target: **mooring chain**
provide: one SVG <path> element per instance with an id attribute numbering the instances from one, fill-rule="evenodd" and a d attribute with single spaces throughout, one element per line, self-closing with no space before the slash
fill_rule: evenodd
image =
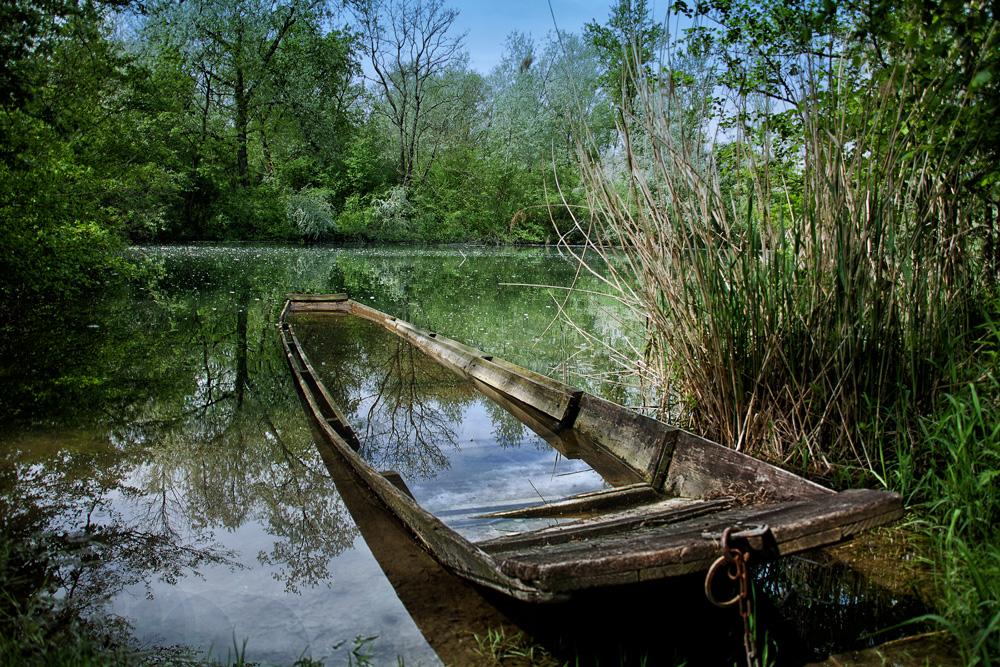
<path id="1" fill-rule="evenodd" d="M 730 545 L 730 537 L 735 529 L 729 526 L 722 534 L 722 555 L 713 563 L 708 572 L 705 583 L 706 596 L 714 605 L 723 608 L 736 604 L 743 621 L 744 631 L 744 646 L 746 653 L 748 667 L 759 667 L 756 644 L 751 630 L 750 619 L 752 611 L 751 604 L 748 564 L 750 554 Z M 712 583 L 717 573 L 725 565 L 728 578 L 738 584 L 738 594 L 729 600 L 720 603 L 712 593 Z"/>

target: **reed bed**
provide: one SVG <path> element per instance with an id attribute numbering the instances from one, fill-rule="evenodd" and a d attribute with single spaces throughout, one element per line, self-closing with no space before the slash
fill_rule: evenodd
<path id="1" fill-rule="evenodd" d="M 925 557 L 939 590 L 936 612 L 922 619 L 949 631 L 966 664 L 992 665 L 1000 659 L 1000 484 L 1000 328 L 997 324 L 996 198 L 966 190 L 977 129 L 963 128 L 968 97 L 948 79 L 918 81 L 906 67 L 862 73 L 860 82 L 828 69 L 824 74 L 805 56 L 793 101 L 781 108 L 735 93 L 711 115 L 704 101 L 713 84 L 685 88 L 674 82 L 669 55 L 661 78 L 633 75 L 639 95 L 635 113 L 622 117 L 620 154 L 599 154 L 584 125 L 574 129 L 590 212 L 574 221 L 586 245 L 568 248 L 586 269 L 603 263 L 606 292 L 630 311 L 641 346 L 612 351 L 631 370 L 645 394 L 643 402 L 661 416 L 737 449 L 842 483 L 874 482 L 902 493 L 914 512 L 909 524 L 930 537 Z"/>
<path id="2" fill-rule="evenodd" d="M 931 407 L 948 380 L 942 370 L 970 327 L 969 305 L 974 270 L 968 215 L 950 191 L 961 164 L 931 159 L 953 151 L 922 151 L 906 128 L 933 122 L 933 88 L 927 89 L 924 104 L 903 108 L 897 103 L 915 86 L 905 69 L 863 91 L 864 103 L 806 75 L 800 78 L 796 103 L 779 111 L 802 129 L 793 151 L 784 161 L 772 157 L 778 140 L 767 124 L 776 116 L 758 113 L 754 128 L 746 120 L 755 100 L 737 97 L 728 101 L 725 133 L 667 76 L 657 79 L 635 75 L 640 103 L 620 128 L 621 153 L 618 165 L 592 149 L 585 127 L 577 127 L 577 148 L 592 215 L 576 218 L 576 228 L 587 240 L 584 248 L 567 247 L 585 264 L 599 256 L 611 270 L 605 279 L 608 292 L 631 311 L 646 345 L 633 368 L 657 409 L 669 418 L 742 451 L 806 469 L 828 470 L 838 462 L 850 461 L 878 473 L 886 452 L 878 444 L 916 426 L 910 417 Z M 937 128 L 935 137 L 948 137 L 948 128 Z"/>

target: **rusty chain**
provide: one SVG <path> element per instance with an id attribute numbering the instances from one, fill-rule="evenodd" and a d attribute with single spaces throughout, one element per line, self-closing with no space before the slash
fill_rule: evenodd
<path id="1" fill-rule="evenodd" d="M 752 604 L 750 593 L 748 562 L 750 555 L 749 551 L 745 552 L 730 544 L 730 538 L 735 529 L 729 526 L 722 534 L 722 555 L 713 563 L 708 572 L 705 583 L 705 593 L 711 603 L 723 609 L 736 604 L 743 621 L 744 633 L 744 644 L 748 667 L 760 667 L 755 640 L 751 629 L 750 620 L 752 612 Z M 737 583 L 739 592 L 732 599 L 723 602 L 717 601 L 712 591 L 712 583 L 717 574 L 723 566 L 726 566 L 726 573 L 729 579 Z"/>

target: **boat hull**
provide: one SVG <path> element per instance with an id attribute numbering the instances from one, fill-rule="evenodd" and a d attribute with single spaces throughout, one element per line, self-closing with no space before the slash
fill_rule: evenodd
<path id="1" fill-rule="evenodd" d="M 281 338 L 295 381 L 318 438 L 338 453 L 357 476 L 443 566 L 468 580 L 529 602 L 562 600 L 581 590 L 642 582 L 707 570 L 720 555 L 723 531 L 731 528 L 732 539 L 757 560 L 775 558 L 845 540 L 861 531 L 899 519 L 903 511 L 900 495 L 883 491 L 854 490 L 837 493 L 798 476 L 508 362 L 348 299 L 345 295 L 290 295 L 281 318 Z M 360 456 L 358 437 L 316 374 L 295 333 L 291 320 L 296 312 L 336 312 L 376 322 L 468 381 L 555 447 L 581 449 L 589 454 L 588 463 L 621 486 L 489 516 L 578 517 L 548 528 L 474 543 L 453 530 L 414 500 L 397 474 L 379 472 Z"/>

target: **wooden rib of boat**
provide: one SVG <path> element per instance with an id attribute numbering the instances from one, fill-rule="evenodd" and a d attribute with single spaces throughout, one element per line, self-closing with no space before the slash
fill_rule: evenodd
<path id="1" fill-rule="evenodd" d="M 441 564 L 466 579 L 526 601 L 562 600 L 583 589 L 628 584 L 707 570 L 720 555 L 722 535 L 729 528 L 731 544 L 739 544 L 757 562 L 839 542 L 863 530 L 895 521 L 903 515 L 900 495 L 878 490 L 849 490 L 838 493 L 786 471 L 541 375 L 348 299 L 346 295 L 290 295 L 281 316 L 281 337 L 292 372 L 316 433 L 345 460 L 357 475 Z M 462 378 L 470 379 L 478 390 L 505 409 L 554 446 L 581 448 L 591 453 L 587 462 L 638 481 L 535 505 L 491 513 L 492 517 L 561 517 L 556 525 L 472 543 L 416 502 L 397 473 L 380 473 L 358 454 L 359 438 L 321 381 L 298 339 L 288 315 L 301 311 L 344 313 L 380 324 Z"/>

